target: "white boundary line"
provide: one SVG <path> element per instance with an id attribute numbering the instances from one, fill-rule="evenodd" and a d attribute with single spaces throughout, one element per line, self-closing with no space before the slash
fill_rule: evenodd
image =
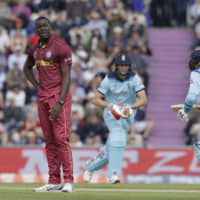
<path id="1" fill-rule="evenodd" d="M 200 193 L 200 190 L 184 190 L 166 189 L 130 189 L 110 188 L 76 188 L 75 191 L 90 191 L 109 192 L 142 192 L 149 193 L 147 192 L 154 193 Z M 14 187 L 4 186 L 0 186 L 0 190 L 32 190 L 33 192 L 34 188 L 30 187 Z M 47 191 L 50 192 L 61 192 L 59 191 Z"/>

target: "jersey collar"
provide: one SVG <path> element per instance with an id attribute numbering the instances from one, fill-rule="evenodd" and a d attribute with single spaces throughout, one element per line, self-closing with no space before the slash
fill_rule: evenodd
<path id="1" fill-rule="evenodd" d="M 200 71 L 200 65 L 198 65 L 197 69 L 199 69 Z"/>
<path id="2" fill-rule="evenodd" d="M 54 41 L 55 37 L 56 36 L 52 35 L 51 36 L 48 42 L 46 43 L 48 44 L 43 44 L 43 46 L 39 40 L 38 45 L 38 47 L 44 49 L 45 48 L 49 48 L 47 47 L 51 46 L 52 42 Z"/>
<path id="3" fill-rule="evenodd" d="M 200 72 L 200 65 L 198 65 L 198 66 L 195 70 L 195 71 Z"/>

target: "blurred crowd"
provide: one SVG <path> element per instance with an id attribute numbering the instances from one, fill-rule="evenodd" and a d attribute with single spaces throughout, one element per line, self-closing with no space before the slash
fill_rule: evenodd
<path id="1" fill-rule="evenodd" d="M 194 35 L 194 41 L 192 45 L 191 50 L 195 49 L 200 47 L 200 0 L 86 0 L 0 0 L 0 145 L 7 146 L 36 145 L 43 145 L 44 141 L 37 110 L 37 92 L 29 82 L 27 82 L 23 73 L 23 66 L 27 56 L 28 49 L 33 45 L 37 43 L 39 39 L 35 32 L 35 19 L 40 16 L 45 16 L 50 19 L 54 35 L 70 45 L 72 52 L 72 56 L 73 62 L 71 74 L 72 80 L 71 84 L 72 100 L 71 129 L 71 145 L 76 147 L 89 146 L 98 146 L 105 144 L 108 132 L 102 118 L 102 109 L 94 106 L 91 101 L 99 84 L 107 73 L 115 70 L 114 59 L 119 52 L 124 52 L 129 53 L 133 61 L 132 70 L 138 73 L 141 77 L 146 87 L 146 91 L 148 96 L 149 75 L 148 70 L 148 60 L 152 53 L 148 43 L 148 26 L 163 27 L 184 27 L 188 26 Z M 153 126 L 153 120 L 149 118 L 145 107 L 137 112 L 135 120 L 127 137 L 127 145 L 133 147 L 144 147 Z M 192 113 L 191 118 L 185 129 L 186 139 L 186 144 L 190 145 L 194 142 L 199 140 L 200 136 L 200 118 L 199 113 Z M 38 78 L 37 69 L 34 68 L 35 77 Z"/>
<path id="2" fill-rule="evenodd" d="M 149 11 L 151 16 L 151 22 L 153 26 L 162 27 L 188 27 L 194 37 L 193 38 L 193 42 L 191 46 L 191 51 L 198 49 L 200 49 L 200 0 L 152 0 L 149 7 Z M 185 144 L 190 146 L 191 145 L 196 142 L 200 140 L 200 112 L 191 112 L 189 121 L 186 125 L 184 131 L 186 137 Z M 200 99 L 199 102 L 200 104 Z"/>
<path id="3" fill-rule="evenodd" d="M 106 73 L 115 70 L 114 59 L 119 52 L 124 52 L 129 53 L 133 61 L 132 69 L 139 74 L 144 82 L 148 95 L 148 85 L 149 81 L 148 66 L 148 60 L 151 55 L 151 50 L 148 45 L 148 37 L 147 30 L 150 23 L 149 10 L 151 1 L 121 0 L 0 0 L 0 145 L 5 146 L 38 145 L 43 145 L 44 141 L 37 110 L 37 92 L 30 83 L 26 81 L 23 72 L 23 66 L 27 56 L 27 52 L 30 47 L 38 42 L 39 39 L 34 30 L 35 23 L 35 19 L 40 16 L 45 16 L 49 18 L 52 24 L 53 34 L 65 42 L 69 44 L 72 50 L 72 58 L 73 62 L 71 74 L 72 79 L 71 86 L 72 97 L 71 134 L 70 139 L 71 145 L 75 147 L 90 146 L 99 146 L 105 143 L 108 133 L 108 131 L 102 119 L 102 109 L 94 106 L 91 102 L 96 90 Z M 153 121 L 149 118 L 146 112 L 146 107 L 138 111 L 133 125 L 127 139 L 127 144 L 130 146 L 143 147 L 148 139 L 149 134 L 153 126 Z M 37 69 L 34 68 L 35 77 L 38 78 Z"/>
<path id="4" fill-rule="evenodd" d="M 149 75 L 148 70 L 148 60 L 152 53 L 148 43 L 148 26 L 165 27 L 184 27 L 188 26 L 193 33 L 194 39 L 191 49 L 200 48 L 200 0 L 96 0 L 0 0 L 0 145 L 6 146 L 37 145 L 43 145 L 44 141 L 37 110 L 37 92 L 29 82 L 27 82 L 23 73 L 23 66 L 27 56 L 27 52 L 30 47 L 38 42 L 39 38 L 35 33 L 35 19 L 40 16 L 45 16 L 50 19 L 54 35 L 70 45 L 72 52 L 72 56 L 73 62 L 71 74 L 72 80 L 71 84 L 72 100 L 71 129 L 71 145 L 76 147 L 89 146 L 98 146 L 105 144 L 108 132 L 102 118 L 102 109 L 94 106 L 91 101 L 99 84 L 107 73 L 115 70 L 114 59 L 119 52 L 124 52 L 129 53 L 133 61 L 132 70 L 138 73 L 141 77 L 146 87 L 146 91 L 148 96 Z M 135 120 L 127 137 L 127 145 L 133 147 L 144 147 L 153 126 L 153 120 L 149 118 L 145 107 L 137 112 Z M 186 144 L 189 145 L 200 139 L 200 118 L 199 113 L 193 113 L 191 118 L 185 129 L 186 138 Z M 37 69 L 34 68 L 36 78 L 38 78 Z"/>

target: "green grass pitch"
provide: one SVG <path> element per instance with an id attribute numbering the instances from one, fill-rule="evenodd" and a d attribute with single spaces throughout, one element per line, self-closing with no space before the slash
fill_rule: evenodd
<path id="1" fill-rule="evenodd" d="M 126 199 L 135 200 L 195 200 L 200 199 L 200 185 L 187 185 L 161 184 L 119 184 L 115 185 L 105 184 L 75 184 L 76 191 L 73 193 L 51 192 L 35 193 L 32 188 L 40 186 L 43 184 L 21 183 L 0 183 L 0 200 L 69 200 L 116 200 L 128 200 Z"/>

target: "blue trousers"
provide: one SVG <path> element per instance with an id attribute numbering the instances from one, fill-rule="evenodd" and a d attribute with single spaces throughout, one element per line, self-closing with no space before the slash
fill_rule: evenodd
<path id="1" fill-rule="evenodd" d="M 100 150 L 100 151 L 97 155 L 93 160 L 93 161 L 89 163 L 86 167 L 88 171 L 95 171 L 103 167 L 108 164 L 108 178 L 111 178 L 113 174 L 115 174 L 119 177 L 121 176 L 121 172 L 123 157 L 124 151 L 126 144 L 126 137 L 133 121 L 134 116 L 132 116 L 128 119 L 124 119 L 116 120 L 111 116 L 109 112 L 104 112 L 104 120 L 109 130 L 109 135 L 106 144 L 106 146 Z"/>

